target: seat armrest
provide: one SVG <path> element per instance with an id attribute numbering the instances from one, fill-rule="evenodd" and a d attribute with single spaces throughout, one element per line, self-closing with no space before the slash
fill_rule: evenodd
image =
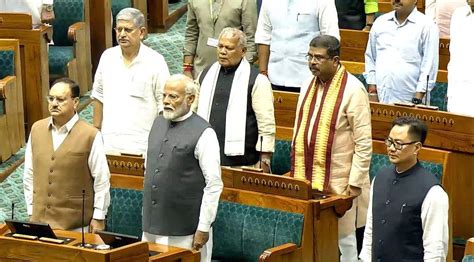
<path id="1" fill-rule="evenodd" d="M 285 244 L 271 248 L 266 250 L 260 255 L 259 260 L 261 262 L 265 261 L 266 262 L 277 261 L 277 257 L 295 251 L 297 248 L 296 244 L 290 243 L 285 243 Z"/>
<path id="2" fill-rule="evenodd" d="M 86 26 L 86 23 L 84 22 L 77 22 L 70 26 L 69 25 L 68 34 L 68 39 L 73 42 L 76 43 L 79 36 L 79 31 L 81 30 L 85 30 Z"/>
<path id="3" fill-rule="evenodd" d="M 15 84 L 16 78 L 15 76 L 6 76 L 5 78 L 1 79 L 0 80 L 0 98 L 1 100 L 5 100 L 6 96 L 6 87 L 10 85 Z"/>

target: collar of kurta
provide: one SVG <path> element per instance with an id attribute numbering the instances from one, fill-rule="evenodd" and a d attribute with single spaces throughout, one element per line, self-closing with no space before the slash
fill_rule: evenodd
<path id="1" fill-rule="evenodd" d="M 57 130 L 55 131 L 61 131 L 59 130 L 65 129 L 66 132 L 70 132 L 70 131 L 77 122 L 78 120 L 79 122 L 79 117 L 77 113 L 74 114 L 74 115 L 66 124 L 61 127 L 57 129 L 55 127 L 53 123 L 53 119 L 51 116 L 48 125 L 48 129 L 50 129 L 50 130 L 54 128 Z"/>

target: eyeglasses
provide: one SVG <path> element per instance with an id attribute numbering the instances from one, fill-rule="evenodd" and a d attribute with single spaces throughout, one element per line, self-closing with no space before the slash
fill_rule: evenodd
<path id="1" fill-rule="evenodd" d="M 45 99 L 49 102 L 47 103 L 53 103 L 56 99 L 57 103 L 62 104 L 66 102 L 68 98 L 60 97 L 58 97 L 49 95 L 45 97 L 47 98 Z"/>
<path id="2" fill-rule="evenodd" d="M 120 27 L 115 27 L 117 28 L 114 28 L 117 34 L 119 34 L 123 31 L 125 31 L 126 34 L 130 34 L 136 30 L 138 28 L 128 28 L 122 27 L 124 28 Z"/>
<path id="3" fill-rule="evenodd" d="M 319 63 L 324 61 L 325 60 L 329 59 L 331 57 L 322 56 L 318 55 L 314 55 L 314 56 L 310 54 L 306 54 L 308 55 L 305 55 L 305 59 L 306 58 L 308 62 L 312 62 L 315 58 L 318 63 L 319 61 Z"/>
<path id="4" fill-rule="evenodd" d="M 385 141 L 385 145 L 389 148 L 393 145 L 396 150 L 401 150 L 403 149 L 405 145 L 409 145 L 412 144 L 419 142 L 420 141 L 414 141 L 405 143 L 401 143 L 393 141 L 391 138 L 386 138 Z"/>

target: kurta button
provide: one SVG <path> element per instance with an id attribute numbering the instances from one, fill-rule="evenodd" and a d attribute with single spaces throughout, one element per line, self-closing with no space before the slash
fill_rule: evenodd
<path id="1" fill-rule="evenodd" d="M 51 206 L 48 204 L 47 207 L 49 210 Z"/>
<path id="2" fill-rule="evenodd" d="M 388 205 L 390 202 L 390 200 L 386 200 L 385 204 Z"/>
<path id="3" fill-rule="evenodd" d="M 53 171 L 53 169 L 50 169 L 50 173 L 54 172 Z"/>
<path id="4" fill-rule="evenodd" d="M 382 224 L 385 224 L 386 222 L 385 218 L 384 220 L 383 218 L 381 221 Z"/>
<path id="5" fill-rule="evenodd" d="M 54 160 L 54 156 L 53 157 L 52 155 L 51 160 Z"/>
<path id="6" fill-rule="evenodd" d="M 155 173 L 159 173 L 159 169 L 155 169 Z"/>
<path id="7" fill-rule="evenodd" d="M 156 185 L 152 185 L 152 189 L 156 189 L 158 187 Z"/>
<path id="8" fill-rule="evenodd" d="M 397 184 L 398 180 L 393 180 L 392 184 L 394 185 Z"/>
<path id="9" fill-rule="evenodd" d="M 51 197 L 51 193 L 48 193 L 48 197 Z"/>
<path id="10" fill-rule="evenodd" d="M 168 140 L 166 137 L 163 141 L 163 142 L 167 142 Z"/>
<path id="11" fill-rule="evenodd" d="M 51 183 L 53 182 L 49 181 L 49 185 L 53 184 Z"/>
<path id="12" fill-rule="evenodd" d="M 162 158 L 164 154 L 162 152 L 161 154 L 160 152 L 159 157 Z"/>
<path id="13" fill-rule="evenodd" d="M 378 241 L 381 246 L 383 244 L 383 240 L 380 240 Z"/>
<path id="14" fill-rule="evenodd" d="M 151 205 L 153 205 L 157 204 L 156 203 L 155 199 L 154 201 L 153 199 L 151 203 L 153 204 Z"/>

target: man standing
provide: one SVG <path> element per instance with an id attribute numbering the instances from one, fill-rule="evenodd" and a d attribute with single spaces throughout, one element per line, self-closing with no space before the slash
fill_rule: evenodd
<path id="1" fill-rule="evenodd" d="M 425 124 L 417 119 L 409 117 L 402 117 L 394 120 L 389 136 L 385 141 L 389 158 L 393 165 L 379 171 L 372 184 L 363 248 L 360 257 L 364 261 L 382 261 L 386 262 L 411 261 L 446 261 L 449 240 L 448 217 L 449 202 L 448 197 L 434 175 L 422 167 L 417 158 L 427 135 L 427 128 Z"/>
<path id="2" fill-rule="evenodd" d="M 421 104 L 426 92 L 434 87 L 436 80 L 438 65 L 439 33 L 435 23 L 416 9 L 416 0 L 392 0 L 394 11 L 384 14 L 376 20 L 370 32 L 365 57 L 365 71 L 364 75 L 369 86 L 368 89 L 370 100 L 385 103 L 394 103 L 399 102 Z"/>
<path id="3" fill-rule="evenodd" d="M 189 77 L 194 78 L 207 66 L 215 62 L 216 58 L 215 54 L 218 41 L 217 37 L 224 27 L 232 27 L 241 29 L 247 37 L 248 42 L 244 43 L 246 48 L 248 49 L 247 56 L 248 61 L 252 62 L 256 60 L 257 52 L 254 38 L 257 21 L 257 9 L 255 0 L 234 0 L 230 1 L 218 0 L 188 0 L 188 7 L 185 36 L 183 68 L 184 73 Z"/>
<path id="4" fill-rule="evenodd" d="M 338 23 L 340 29 L 346 29 L 359 30 L 370 31 L 371 28 L 375 19 L 375 15 L 378 11 L 378 4 L 377 0 L 364 0 L 363 2 L 359 0 L 336 0 L 335 3 L 338 15 Z"/>
<path id="5" fill-rule="evenodd" d="M 43 23 L 52 23 L 55 18 L 53 8 L 53 4 L 54 0 L 0 0 L 0 12 L 26 13 L 32 15 L 32 21 L 33 25 L 37 25 Z"/>
<path id="6" fill-rule="evenodd" d="M 319 191 L 338 194 L 360 196 L 355 199 L 352 207 L 344 216 L 339 219 L 339 246 L 341 254 L 341 261 L 357 261 L 356 226 L 361 227 L 365 225 L 365 213 L 367 206 L 370 182 L 368 174 L 372 149 L 370 109 L 366 91 L 362 83 L 349 73 L 339 61 L 340 45 L 336 37 L 324 35 L 314 38 L 310 43 L 310 47 L 306 57 L 311 71 L 314 76 L 306 80 L 303 85 L 299 96 L 293 135 L 291 159 L 291 177 L 310 180 L 313 188 Z"/>
<path id="7" fill-rule="evenodd" d="M 448 89 L 447 93 L 448 101 L 448 111 L 458 114 L 462 114 L 474 117 L 474 107 L 472 104 L 472 99 L 474 96 L 474 78 L 472 74 L 471 64 L 474 59 L 474 54 L 473 50 L 474 42 L 474 33 L 472 29 L 474 28 L 474 0 L 467 0 L 468 6 L 458 8 L 453 14 L 451 22 L 450 61 L 448 65 Z"/>
<path id="8" fill-rule="evenodd" d="M 223 184 L 221 179 L 218 142 L 215 133 L 206 121 L 194 113 L 190 109 L 196 95 L 197 87 L 192 80 L 183 75 L 172 75 L 166 83 L 163 96 L 164 110 L 162 116 L 158 116 L 154 123 L 149 136 L 144 187 L 143 208 L 143 233 L 142 240 L 162 244 L 197 250 L 201 249 L 201 261 L 211 261 L 212 251 L 212 224 L 215 220 L 220 194 L 223 188 Z"/>
<path id="9" fill-rule="evenodd" d="M 85 226 L 89 225 L 91 232 L 104 229 L 105 225 L 104 221 L 110 201 L 109 187 L 110 174 L 103 146 L 100 132 L 94 127 L 79 119 L 76 111 L 79 101 L 79 86 L 70 79 L 63 78 L 56 81 L 50 90 L 48 97 L 50 117 L 38 121 L 33 125 L 26 148 L 23 182 L 28 215 L 32 216 L 31 221 L 47 223 L 54 229 L 77 230 Z M 85 206 L 84 215 L 88 225 L 82 225 L 82 204 L 84 191 Z"/>
<path id="10" fill-rule="evenodd" d="M 96 73 L 91 96 L 95 99 L 94 116 L 94 125 L 102 131 L 106 153 L 115 153 L 124 152 L 138 154 L 146 153 L 148 135 L 154 120 L 162 108 L 162 92 L 164 83 L 169 76 L 168 68 L 162 55 L 141 43 L 146 32 L 144 15 L 138 10 L 133 8 L 125 8 L 116 15 L 116 31 L 117 41 L 119 45 L 108 49 L 102 55 Z"/>
<path id="11" fill-rule="evenodd" d="M 218 61 L 205 69 L 199 78 L 201 87 L 197 113 L 209 122 L 216 132 L 220 147 L 221 161 L 222 166 L 247 166 L 257 164 L 261 154 L 262 164 L 258 164 L 267 172 L 269 171 L 271 156 L 274 149 L 275 131 L 275 125 L 272 90 L 267 77 L 261 74 L 244 58 L 246 53 L 246 35 L 241 31 L 234 28 L 226 28 L 220 33 L 217 51 Z"/>
<path id="12" fill-rule="evenodd" d="M 259 61 L 260 72 L 268 76 L 274 90 L 298 92 L 301 85 L 302 80 L 311 76 L 307 69 L 307 63 L 302 50 L 306 50 L 308 44 L 314 36 L 323 35 L 332 35 L 339 38 L 339 33 L 337 13 L 334 1 L 327 1 L 323 0 L 313 1 L 309 5 L 307 0 L 282 0 L 278 1 L 268 0 L 264 0 L 261 9 L 258 21 L 257 30 L 255 37 L 255 41 L 258 45 Z"/>

